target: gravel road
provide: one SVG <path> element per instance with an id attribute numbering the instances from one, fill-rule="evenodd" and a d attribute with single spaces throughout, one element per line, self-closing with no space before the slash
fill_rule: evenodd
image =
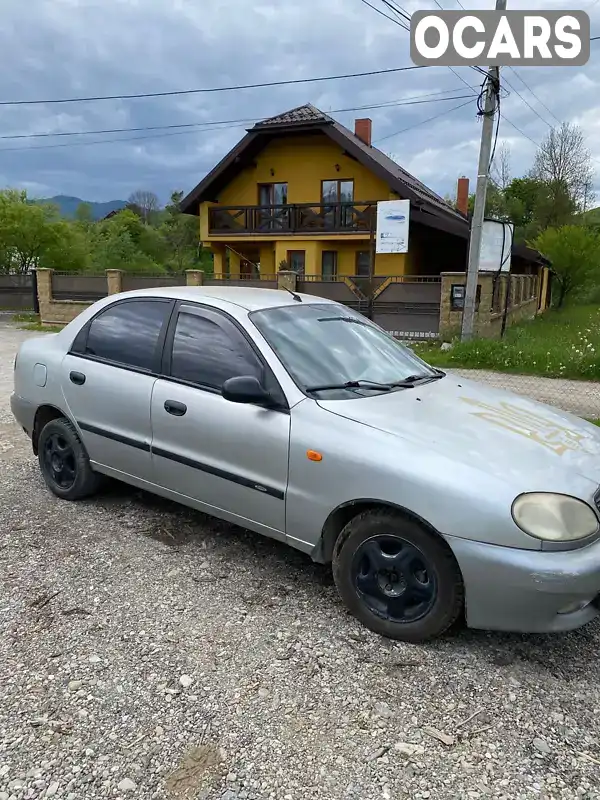
<path id="1" fill-rule="evenodd" d="M 447 370 L 467 378 L 485 383 L 493 387 L 507 390 L 530 397 L 538 401 L 552 405 L 574 414 L 590 419 L 600 419 L 600 383 L 596 382 L 546 378 L 541 376 L 517 375 L 495 372 L 487 370 L 457 369 Z"/>
<path id="2" fill-rule="evenodd" d="M 282 545 L 124 487 L 115 487 L 93 501 L 71 504 L 54 499 L 44 487 L 27 442 L 6 411 L 15 347 L 25 335 L 0 322 L 0 785 L 0 800 L 128 798 L 182 800 L 368 800 L 478 798 L 600 798 L 600 624 L 570 634 L 541 637 L 458 631 L 428 646 L 397 645 L 370 633 L 349 617 L 337 598 L 329 571 Z"/>

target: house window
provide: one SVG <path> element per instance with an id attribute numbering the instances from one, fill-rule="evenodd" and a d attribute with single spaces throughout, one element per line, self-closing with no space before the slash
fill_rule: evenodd
<path id="1" fill-rule="evenodd" d="M 305 251 L 302 250 L 287 251 L 287 259 L 290 270 L 295 272 L 299 275 L 304 275 L 305 267 Z"/>
<path id="2" fill-rule="evenodd" d="M 369 251 L 358 251 L 356 255 L 356 275 L 363 277 L 370 277 L 370 269 L 371 255 Z"/>
<path id="3" fill-rule="evenodd" d="M 323 180 L 321 186 L 321 200 L 323 207 L 324 227 L 331 229 L 345 229 L 352 226 L 352 222 L 353 214 L 351 205 L 354 198 L 354 185 L 353 180 Z M 340 204 L 350 204 L 348 205 L 338 205 Z"/>
<path id="4" fill-rule="evenodd" d="M 321 198 L 324 204 L 330 203 L 353 202 L 354 198 L 354 184 L 353 180 L 322 180 Z"/>
<path id="5" fill-rule="evenodd" d="M 322 277 L 332 279 L 337 276 L 337 251 L 322 251 Z"/>
<path id="6" fill-rule="evenodd" d="M 270 184 L 259 184 L 259 206 L 285 205 L 288 201 L 288 183 L 272 183 Z"/>
<path id="7" fill-rule="evenodd" d="M 289 228 L 289 223 L 288 210 L 282 207 L 287 205 L 288 201 L 288 183 L 272 183 L 270 184 L 259 184 L 259 208 L 256 215 L 256 228 L 258 231 L 267 230 L 281 230 Z"/>

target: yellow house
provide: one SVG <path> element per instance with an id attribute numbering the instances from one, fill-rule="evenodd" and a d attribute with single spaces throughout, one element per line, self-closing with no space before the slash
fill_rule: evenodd
<path id="1" fill-rule="evenodd" d="M 305 281 L 366 281 L 440 281 L 441 273 L 460 273 L 466 270 L 469 229 L 467 213 L 468 179 L 459 179 L 456 209 L 373 145 L 371 119 L 356 119 L 353 132 L 312 105 L 305 105 L 257 123 L 181 202 L 182 212 L 200 217 L 200 241 L 214 253 L 214 279 L 247 279 L 253 277 L 273 281 L 278 271 L 291 270 Z M 374 244 L 377 201 L 407 198 L 410 202 L 410 223 L 408 252 L 404 254 L 376 254 Z M 541 277 L 543 264 L 538 253 L 525 247 L 514 246 L 511 265 L 514 273 Z M 413 298 L 423 303 L 440 303 L 439 289 L 420 290 Z M 407 306 L 414 301 L 405 288 Z M 536 281 L 541 293 L 543 281 Z"/>
<path id="2" fill-rule="evenodd" d="M 252 273 L 259 264 L 261 275 L 275 274 L 282 265 L 305 275 L 368 275 L 371 267 L 372 234 L 375 222 L 376 201 L 401 198 L 411 200 L 409 253 L 376 255 L 372 273 L 381 275 L 438 274 L 445 269 L 463 269 L 468 227 L 467 218 L 371 144 L 371 119 L 357 119 L 354 133 L 309 104 L 256 124 L 237 145 L 181 202 L 183 212 L 200 216 L 200 239 L 214 253 L 215 275 Z"/>

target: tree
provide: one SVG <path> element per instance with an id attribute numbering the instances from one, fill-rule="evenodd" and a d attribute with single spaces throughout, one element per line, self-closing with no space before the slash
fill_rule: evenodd
<path id="1" fill-rule="evenodd" d="M 555 273 L 555 282 L 558 286 L 558 293 L 555 299 L 556 308 L 561 308 L 569 296 L 576 290 L 583 288 L 591 279 L 600 262 L 600 236 L 585 226 L 569 225 L 558 228 L 549 228 L 539 235 L 532 244 L 537 249 L 552 262 L 552 267 Z"/>
<path id="2" fill-rule="evenodd" d="M 107 269 L 120 269 L 124 271 L 148 274 L 158 274 L 164 271 L 163 267 L 146 254 L 140 250 L 130 233 L 123 227 L 114 226 L 97 233 L 92 247 L 91 266 L 94 271 L 103 271 Z"/>
<path id="3" fill-rule="evenodd" d="M 81 202 L 77 207 L 75 214 L 75 219 L 79 222 L 83 224 L 90 224 L 93 220 L 92 208 L 91 204 L 86 202 Z"/>
<path id="4" fill-rule="evenodd" d="M 511 182 L 511 153 L 509 145 L 504 141 L 495 155 L 491 171 L 491 178 L 496 187 L 503 193 Z"/>
<path id="5" fill-rule="evenodd" d="M 162 266 L 168 257 L 170 249 L 159 231 L 147 225 L 131 210 L 125 209 L 111 218 L 100 221 L 95 227 L 93 248 L 93 259 L 97 269 L 111 268 L 111 258 L 113 259 L 112 268 L 137 271 L 159 272 L 164 270 Z M 105 263 L 109 266 L 99 266 Z"/>
<path id="6" fill-rule="evenodd" d="M 155 213 L 159 211 L 160 205 L 157 195 L 151 191 L 143 190 L 137 190 L 130 195 L 127 205 L 139 209 L 140 215 L 145 223 L 149 223 Z"/>
<path id="7" fill-rule="evenodd" d="M 197 264 L 199 257 L 199 234 L 198 219 L 194 216 L 183 214 L 180 209 L 180 203 L 184 193 L 180 191 L 173 191 L 170 202 L 165 208 L 165 219 L 159 229 L 167 245 L 169 254 L 166 266 L 172 271 L 177 272 L 192 268 Z"/>
<path id="8" fill-rule="evenodd" d="M 67 270 L 85 268 L 87 254 L 83 239 L 75 231 L 73 224 L 59 218 L 58 209 L 50 204 L 29 202 L 25 191 L 9 190 L 0 191 L 0 273 L 14 273 L 25 274 L 37 267 L 48 267 Z"/>
<path id="9" fill-rule="evenodd" d="M 532 228 L 539 232 L 551 227 L 559 227 L 570 223 L 578 212 L 577 204 L 565 182 L 556 180 L 541 183 L 538 188 L 532 223 Z"/>
<path id="10" fill-rule="evenodd" d="M 516 228 L 527 228 L 533 221 L 541 186 L 539 182 L 533 178 L 529 177 L 513 178 L 504 190 L 504 195 L 509 218 L 514 223 Z"/>
<path id="11" fill-rule="evenodd" d="M 580 127 L 570 123 L 562 123 L 560 127 L 552 128 L 537 150 L 531 176 L 551 188 L 551 192 L 556 190 L 560 203 L 565 193 L 577 212 L 584 211 L 590 204 L 594 197 L 593 189 L 594 171 L 591 165 L 591 156 L 585 145 L 584 135 Z"/>

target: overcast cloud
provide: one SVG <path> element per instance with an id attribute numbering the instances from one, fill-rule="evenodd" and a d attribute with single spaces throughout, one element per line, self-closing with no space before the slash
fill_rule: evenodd
<path id="1" fill-rule="evenodd" d="M 165 91 L 409 66 L 409 34 L 355 0 L 98 0 L 0 0 L 0 100 L 22 100 Z M 150 136 L 153 132 L 0 141 L 0 186 L 25 187 L 32 196 L 73 195 L 95 201 L 126 199 L 135 188 L 154 189 L 164 203 L 173 189 L 190 190 L 243 135 L 250 123 L 233 128 L 193 131 L 178 136 L 156 131 L 153 138 L 81 145 L 103 139 Z M 153 126 L 268 117 L 309 101 L 324 111 L 400 100 L 456 88 L 457 97 L 469 91 L 449 69 L 437 68 L 333 82 L 178 97 L 0 108 L 0 135 L 8 135 Z M 442 117 L 382 141 L 381 148 L 440 194 L 453 193 L 459 174 L 475 179 L 480 130 L 474 102 L 453 112 L 449 110 L 466 100 L 438 100 L 424 104 L 334 115 L 351 128 L 355 116 L 372 116 L 376 140 L 448 110 Z M 581 124 L 600 175 L 600 41 L 595 41 L 590 62 L 583 68 L 522 68 L 518 71 L 556 118 Z M 502 101 L 503 114 L 532 140 L 540 142 L 549 128 L 508 85 L 509 96 Z M 536 146 L 504 121 L 499 136 L 511 147 L 513 175 L 520 175 L 530 167 Z M 557 122 L 509 69 L 503 75 L 550 124 Z M 590 11 L 593 35 L 600 35 L 600 2 L 587 1 L 572 6 Z M 566 7 L 564 2 L 509 0 L 509 8 Z M 403 3 L 407 12 L 435 7 L 432 0 Z M 479 80 L 473 69 L 456 70 L 473 87 Z M 494 3 L 462 1 L 465 8 L 492 8 Z M 458 8 L 455 0 L 441 0 L 445 8 Z"/>

